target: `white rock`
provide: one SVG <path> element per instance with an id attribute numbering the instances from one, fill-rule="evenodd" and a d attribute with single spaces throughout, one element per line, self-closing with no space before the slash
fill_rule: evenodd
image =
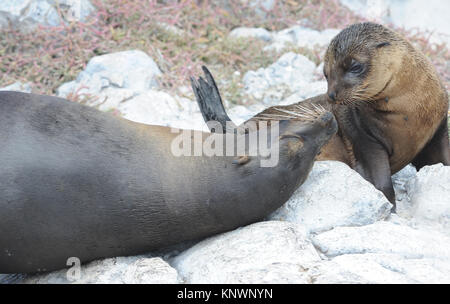
<path id="1" fill-rule="evenodd" d="M 394 187 L 396 199 L 396 212 L 400 215 L 405 218 L 412 218 L 412 207 L 411 203 L 407 194 L 406 184 L 416 176 L 417 171 L 413 165 L 408 165 L 400 171 L 392 176 L 392 182 Z"/>
<path id="2" fill-rule="evenodd" d="M 341 0 L 342 3 L 362 17 L 378 22 L 389 23 L 412 30 L 417 29 L 428 31 L 431 35 L 430 40 L 432 42 L 450 44 L 450 20 L 448 17 L 450 14 L 450 7 L 449 3 L 438 0 L 429 0 L 427 1 L 419 0 Z"/>
<path id="3" fill-rule="evenodd" d="M 250 71 L 245 74 L 243 78 L 246 94 L 257 100 L 261 101 L 267 105 L 277 104 L 282 100 L 284 95 L 291 92 L 300 91 L 309 85 L 313 81 L 316 65 L 305 56 L 289 52 L 280 57 L 275 63 L 266 68 L 261 68 L 256 71 Z"/>
<path id="4" fill-rule="evenodd" d="M 88 16 L 95 10 L 94 6 L 91 4 L 89 0 L 46 0 L 54 7 L 59 7 L 65 14 L 64 19 L 68 21 L 86 21 Z"/>
<path id="5" fill-rule="evenodd" d="M 293 94 L 282 100 L 279 104 L 282 105 L 290 105 L 304 100 L 310 98 L 326 93 L 328 85 L 326 81 L 313 81 L 315 82 L 305 83 Z"/>
<path id="6" fill-rule="evenodd" d="M 315 236 L 312 240 L 315 246 L 328 257 L 333 257 L 346 254 L 380 253 L 387 254 L 396 254 L 409 259 L 432 258 L 450 260 L 450 238 L 435 230 L 422 229 L 418 230 L 403 225 L 399 225 L 389 222 L 377 222 L 371 225 L 360 227 L 338 227 L 330 231 Z"/>
<path id="7" fill-rule="evenodd" d="M 237 230 L 216 236 L 203 241 L 184 252 L 173 260 L 172 264 L 187 283 L 305 283 L 310 281 L 306 271 L 308 263 L 321 260 L 311 243 L 306 237 L 306 233 L 291 223 L 273 221 L 258 223 Z"/>
<path id="8" fill-rule="evenodd" d="M 85 21 L 87 16 L 95 10 L 89 0 L 13 0 L 11 1 L 0 1 L 0 12 L 3 12 L 8 19 L 12 21 L 14 26 L 23 27 L 24 24 L 31 28 L 38 24 L 49 26 L 56 26 L 60 25 L 62 20 L 58 14 L 58 6 L 63 14 L 63 21 L 72 21 L 76 20 Z"/>
<path id="9" fill-rule="evenodd" d="M 270 32 L 263 28 L 256 28 L 241 27 L 233 29 L 230 33 L 229 36 L 235 38 L 256 38 L 265 41 L 271 41 L 272 39 L 272 35 Z"/>
<path id="10" fill-rule="evenodd" d="M 135 256 L 133 257 L 119 257 L 95 261 L 81 267 L 81 277 L 75 280 L 67 277 L 67 270 L 63 270 L 47 274 L 31 276 L 25 279 L 23 283 L 36 284 L 66 284 L 68 283 L 81 284 L 174 284 L 179 282 L 176 270 L 160 258 L 150 258 L 142 256 Z"/>
<path id="11" fill-rule="evenodd" d="M 330 161 L 316 162 L 310 174 L 305 182 L 293 195 L 287 203 L 270 216 L 271 220 L 284 220 L 302 225 L 310 232 L 321 232 L 341 226 L 359 226 L 368 225 L 385 218 L 390 214 L 391 205 L 384 195 L 352 169 L 343 163 Z"/>
<path id="12" fill-rule="evenodd" d="M 27 93 L 31 93 L 32 91 L 32 84 L 30 83 L 26 83 L 16 82 L 6 87 L 0 88 L 0 91 L 15 91 Z"/>
<path id="13" fill-rule="evenodd" d="M 336 29 L 328 29 L 323 31 L 319 31 L 304 27 L 300 26 L 295 26 L 290 28 L 285 29 L 273 34 L 273 43 L 270 45 L 264 48 L 264 50 L 270 50 L 274 49 L 278 51 L 282 50 L 286 46 L 290 45 L 312 49 L 322 48 L 325 49 L 333 38 L 340 32 Z"/>
<path id="14" fill-rule="evenodd" d="M 413 283 L 436 284 L 441 284 L 450 282 L 450 260 L 428 259 L 429 258 L 416 259 L 406 259 L 400 255 L 392 254 L 372 254 L 351 254 L 339 256 L 330 261 L 319 263 L 309 271 L 314 283 L 323 284 L 396 284 L 404 283 L 409 284 Z"/>
<path id="15" fill-rule="evenodd" d="M 118 110 L 122 113 L 124 118 L 141 123 L 156 125 L 169 126 L 174 128 L 202 130 L 207 131 L 208 129 L 204 121 L 196 103 L 188 99 L 177 96 L 173 97 L 165 92 L 153 90 L 147 90 L 133 98 L 118 105 Z"/>
<path id="16" fill-rule="evenodd" d="M 179 36 L 185 34 L 185 32 L 181 29 L 174 25 L 173 25 L 166 23 L 161 22 L 157 22 L 158 26 L 169 33 L 170 33 L 174 35 L 178 35 Z"/>
<path id="17" fill-rule="evenodd" d="M 231 120 L 237 125 L 239 125 L 243 123 L 258 113 L 259 111 L 252 110 L 247 107 L 240 105 L 236 105 L 227 110 L 227 113 Z"/>
<path id="18" fill-rule="evenodd" d="M 58 96 L 65 97 L 72 93 L 89 96 L 94 96 L 98 98 L 88 105 L 96 106 L 100 104 L 100 109 L 105 110 L 112 108 L 116 108 L 120 103 L 129 99 L 149 89 L 157 87 L 157 77 L 161 75 L 161 72 L 156 64 L 148 55 L 141 51 L 137 50 L 118 52 L 95 57 L 90 60 L 85 70 L 80 73 L 75 81 L 64 84 L 58 88 Z"/>
<path id="19" fill-rule="evenodd" d="M 386 18 L 389 13 L 389 0 L 341 0 L 340 2 L 347 7 L 359 15 L 372 20 L 380 22 L 381 21 L 386 21 Z"/>
<path id="20" fill-rule="evenodd" d="M 249 5 L 249 6 L 255 10 L 256 14 L 262 17 L 264 17 L 267 15 L 267 11 L 271 11 L 275 6 L 276 1 L 272 0 L 239 0 L 242 2 Z"/>
<path id="21" fill-rule="evenodd" d="M 406 185 L 408 199 L 411 207 L 411 214 L 415 221 L 426 224 L 439 224 L 446 233 L 450 234 L 450 167 L 439 164 L 432 166 L 427 166 L 421 169 Z"/>

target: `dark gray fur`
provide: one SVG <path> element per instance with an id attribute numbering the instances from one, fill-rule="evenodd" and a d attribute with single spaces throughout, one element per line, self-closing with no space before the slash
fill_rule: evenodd
<path id="1" fill-rule="evenodd" d="M 280 133 L 297 134 L 303 138 L 303 147 L 294 153 L 288 151 L 288 143 L 297 139 L 291 137 L 281 140 L 279 165 L 273 168 L 262 168 L 256 156 L 246 165 L 232 165 L 234 157 L 174 157 L 170 151 L 170 145 L 174 135 L 169 128 L 143 125 L 127 121 L 79 104 L 58 98 L 13 92 L 0 92 L 0 273 L 30 273 L 65 268 L 68 257 L 78 257 L 83 262 L 101 258 L 140 254 L 190 240 L 200 239 L 261 220 L 282 205 L 305 180 L 321 147 L 336 132 L 337 123 L 329 111 L 312 124 L 286 120 L 280 124 Z"/>

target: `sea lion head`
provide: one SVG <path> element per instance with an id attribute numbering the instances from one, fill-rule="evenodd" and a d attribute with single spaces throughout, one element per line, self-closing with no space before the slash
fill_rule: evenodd
<path id="1" fill-rule="evenodd" d="M 402 37 L 382 25 L 371 23 L 361 23 L 349 26 L 338 34 L 331 42 L 326 52 L 324 66 L 324 74 L 328 83 L 328 89 L 327 93 L 330 103 L 345 104 L 351 104 L 364 101 L 370 102 L 386 98 L 394 75 L 400 70 L 407 45 Z"/>
<path id="2" fill-rule="evenodd" d="M 338 130 L 338 126 L 334 115 L 330 112 L 318 107 L 308 108 L 299 109 L 294 113 L 302 118 L 292 118 L 288 120 L 280 120 L 280 140 L 282 149 L 279 149 L 281 153 L 291 159 L 298 160 L 293 162 L 296 169 L 304 164 L 312 163 L 314 159 L 320 150 Z"/>

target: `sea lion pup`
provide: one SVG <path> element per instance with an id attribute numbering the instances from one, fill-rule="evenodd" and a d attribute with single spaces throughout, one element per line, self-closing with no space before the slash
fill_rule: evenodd
<path id="1" fill-rule="evenodd" d="M 174 133 L 167 127 L 145 125 L 118 118 L 98 110 L 59 98 L 14 92 L 0 92 L 0 252 L 0 273 L 30 273 L 64 268 L 69 257 L 75 257 L 85 262 L 100 258 L 140 254 L 190 240 L 200 239 L 261 220 L 282 205 L 305 180 L 321 147 L 337 130 L 336 120 L 330 112 L 321 111 L 309 116 L 308 121 L 302 121 L 300 117 L 278 122 L 279 133 L 271 133 L 275 125 L 271 125 L 266 141 L 272 158 L 276 152 L 279 160 L 273 167 L 261 167 L 262 160 L 269 159 L 267 155 L 216 156 L 177 156 L 181 148 L 207 147 L 207 142 L 213 135 L 215 149 L 230 135 L 196 132 Z M 187 143 L 176 141 L 186 134 Z M 251 132 L 243 136 L 246 141 L 255 133 Z M 263 134 L 261 127 L 256 135 Z M 259 144 L 265 140 L 259 137 Z"/>
<path id="2" fill-rule="evenodd" d="M 374 23 L 363 23 L 349 26 L 338 34 L 329 45 L 325 57 L 324 71 L 328 84 L 328 92 L 293 105 L 272 107 L 255 116 L 252 120 L 257 120 L 266 115 L 282 114 L 288 111 L 296 111 L 296 105 L 301 104 L 305 106 L 320 105 L 333 112 L 338 122 L 339 131 L 321 151 L 318 160 L 336 160 L 344 162 L 354 169 L 385 194 L 391 203 L 395 204 L 395 196 L 391 176 L 411 162 L 419 170 L 424 166 L 439 163 L 450 166 L 450 157 L 447 121 L 448 95 L 434 67 L 425 56 L 400 35 L 385 27 Z M 210 108 L 217 108 L 217 100 L 209 97 Z M 208 80 L 208 86 L 213 87 L 213 83 Z"/>

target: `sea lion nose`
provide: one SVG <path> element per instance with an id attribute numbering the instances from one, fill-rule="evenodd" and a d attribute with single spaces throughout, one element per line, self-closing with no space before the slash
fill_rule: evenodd
<path id="1" fill-rule="evenodd" d="M 327 112 L 323 114 L 322 114 L 319 119 L 319 123 L 324 127 L 328 126 L 332 121 L 334 117 L 332 113 L 331 112 Z"/>
<path id="2" fill-rule="evenodd" d="M 324 128 L 326 128 L 326 134 L 327 136 L 333 134 L 337 132 L 337 122 L 334 116 L 331 112 L 327 112 L 323 114 L 322 114 L 319 119 L 319 124 Z"/>
<path id="3" fill-rule="evenodd" d="M 336 95 L 335 91 L 331 91 L 333 92 L 329 92 L 328 95 L 328 96 L 330 99 L 331 100 L 334 102 L 336 102 Z"/>

